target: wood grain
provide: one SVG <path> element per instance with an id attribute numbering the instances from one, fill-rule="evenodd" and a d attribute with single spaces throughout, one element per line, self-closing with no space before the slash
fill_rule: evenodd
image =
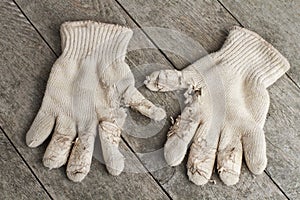
<path id="1" fill-rule="evenodd" d="M 50 70 L 56 57 L 46 44 L 12 1 L 2 1 L 0 8 L 0 19 L 3 26 L 0 30 L 0 50 L 1 48 L 0 58 L 1 62 L 0 66 L 0 105 L 0 123 L 7 135 L 30 166 L 35 174 L 50 194 L 53 199 L 130 199 L 134 198 L 141 199 L 167 199 L 167 197 L 149 174 L 145 173 L 134 173 L 124 172 L 121 176 L 115 177 L 108 174 L 104 165 L 94 160 L 89 174 L 83 182 L 77 184 L 68 180 L 65 174 L 65 167 L 55 170 L 48 170 L 43 166 L 41 161 L 44 153 L 47 142 L 39 148 L 33 149 L 28 148 L 25 144 L 25 134 L 29 127 L 39 108 Z M 140 168 L 144 168 L 141 164 L 123 142 L 120 147 L 128 153 L 127 157 L 131 165 Z M 10 199 L 15 199 L 14 193 L 11 193 Z"/>
<path id="2" fill-rule="evenodd" d="M 199 43 L 209 52 L 216 50 L 215 47 L 220 47 L 225 39 L 226 31 L 233 25 L 239 25 L 232 16 L 225 12 L 223 7 L 215 1 L 172 1 L 168 2 L 146 1 L 135 1 L 119 0 L 120 3 L 142 28 L 149 27 L 162 27 L 179 31 L 183 34 L 188 36 Z M 299 90 L 287 76 L 284 76 L 270 88 L 271 105 L 267 122 L 265 128 L 268 145 L 268 154 L 269 162 L 267 170 L 271 176 L 290 198 L 299 196 L 299 183 L 299 173 L 300 159 L 298 155 L 300 151 L 297 145 L 300 141 L 299 136 L 300 123 L 299 122 Z M 284 41 L 288 41 L 280 50 L 293 51 L 293 47 L 289 50 L 289 42 L 294 40 L 296 34 L 287 35 Z M 174 62 L 176 68 L 180 69 L 186 66 L 185 62 L 179 59 L 175 60 L 169 57 L 168 51 L 164 53 Z M 162 44 L 161 35 L 149 34 L 152 40 L 159 46 Z M 289 17 L 288 12 L 282 16 L 291 20 L 298 18 L 293 16 L 298 11 L 294 11 Z M 266 39 L 272 43 L 281 39 L 270 35 Z M 179 45 L 177 48 L 189 49 L 188 47 Z M 292 57 L 289 62 L 299 62 Z M 172 42 L 172 37 L 163 43 Z M 268 1 L 270 5 L 272 1 Z M 202 15 L 203 11 L 206 14 Z M 249 13 L 248 18 L 251 18 Z M 138 12 L 142 10 L 145 12 Z M 263 19 L 263 12 L 261 16 Z"/>
<path id="3" fill-rule="evenodd" d="M 300 194 L 300 164 L 299 151 L 300 153 L 299 143 L 300 117 L 299 113 L 300 109 L 300 97 L 299 90 L 292 86 L 294 84 L 284 77 L 271 88 L 271 106 L 266 126 L 266 131 L 270 149 L 269 154 L 269 163 L 275 164 L 269 164 L 267 170 L 280 187 L 285 191 L 290 198 L 299 198 Z M 299 87 L 300 79 L 300 61 L 299 57 L 300 45 L 300 22 L 300 1 L 261 1 L 257 0 L 251 1 L 221 0 L 224 6 L 246 27 L 255 31 L 275 46 L 289 61 L 291 65 L 291 69 L 287 73 L 290 77 Z"/>
<path id="4" fill-rule="evenodd" d="M 1 193 L 0 194 L 0 199 L 11 199 L 12 197 L 15 199 L 50 199 L 46 192 L 42 187 L 37 181 L 26 165 L 13 147 L 2 131 L 0 129 L 0 151 L 2 152 L 0 156 L 0 165 L 1 169 L 0 176 L 1 181 L 0 188 Z"/>
<path id="5" fill-rule="evenodd" d="M 184 1 L 162 1 L 158 2 L 154 0 L 144 1 L 140 1 L 136 0 L 132 1 L 124 0 L 118 0 L 122 5 L 137 22 L 154 41 L 157 46 L 162 49 L 175 66 L 176 68 L 180 69 L 195 61 L 210 52 L 217 51 L 223 43 L 224 39 L 227 35 L 229 27 L 238 24 L 224 8 L 217 2 L 209 0 L 207 1 L 196 1 L 192 0 Z M 164 47 L 170 47 L 167 49 Z M 181 53 L 179 55 L 175 53 Z M 159 30 L 161 27 L 162 31 Z"/>
<path id="6" fill-rule="evenodd" d="M 153 166 L 154 161 L 152 162 L 147 159 L 143 159 L 145 155 L 144 152 L 152 152 L 161 148 L 165 140 L 168 124 L 157 134 L 153 137 L 149 138 L 137 138 L 128 133 L 124 135 L 124 136 L 131 147 L 138 153 L 145 164 L 150 170 L 155 168 L 162 167 L 162 169 L 153 171 L 155 178 L 159 180 L 171 195 L 174 198 L 195 198 L 202 197 L 211 198 L 216 197 L 216 193 L 224 194 L 227 190 L 215 176 L 218 183 L 217 185 L 208 185 L 202 190 L 192 184 L 187 180 L 184 165 L 180 166 L 180 171 L 173 168 L 163 166 Z M 79 9 L 76 7 L 68 7 L 68 2 L 66 6 L 60 5 L 55 6 L 56 13 L 44 20 L 43 21 L 47 23 L 41 23 L 36 14 L 35 14 L 40 7 L 47 9 L 42 12 L 49 12 L 54 5 L 50 3 L 44 3 L 43 6 L 23 4 L 21 2 L 20 6 L 29 18 L 42 34 L 45 38 L 49 38 L 48 43 L 55 48 L 57 39 L 51 40 L 50 32 L 49 32 L 48 27 L 52 27 L 53 23 L 58 24 L 63 22 L 62 11 L 67 12 Z M 265 197 L 284 198 L 283 196 L 271 182 L 267 176 L 260 176 L 261 181 L 256 182 L 249 173 L 244 173 L 242 180 L 246 180 L 251 179 L 250 184 L 243 186 L 246 181 L 241 181 L 240 185 L 236 186 L 236 193 L 227 193 L 227 196 L 223 196 L 224 199 L 229 197 L 242 196 L 250 198 L 256 198 L 258 193 L 265 194 L 265 196 L 261 196 L 261 198 Z M 170 68 L 171 66 L 165 63 L 163 58 L 158 54 L 153 55 L 153 51 L 148 50 L 146 51 L 133 51 L 128 54 L 128 61 L 138 82 L 145 76 L 145 69 L 138 70 L 142 63 L 159 63 Z M 141 131 L 136 127 L 133 129 L 134 123 L 147 124 L 147 119 L 142 117 L 136 113 L 131 113 L 132 118 L 140 119 L 138 120 L 133 120 L 132 123 L 128 122 L 126 130 L 132 130 Z M 165 97 L 161 98 L 158 96 L 166 94 L 154 94 L 146 90 L 143 87 L 139 89 L 150 99 L 156 101 L 154 100 L 160 99 L 160 105 Z M 138 45 L 144 46 L 140 44 L 146 38 L 137 38 L 136 34 L 131 44 L 132 48 Z M 174 104 L 170 102 L 166 104 L 164 102 L 163 105 L 168 105 L 167 110 L 172 112 L 170 113 L 178 113 L 178 106 L 172 107 Z M 255 192 L 256 190 L 259 192 L 248 195 L 249 191 L 252 187 Z M 127 21 L 130 27 L 135 28 L 134 23 Z M 101 20 L 101 17 L 92 16 L 89 18 L 94 19 Z M 150 69 L 146 68 L 146 71 L 150 73 L 151 70 L 156 70 L 152 66 Z M 79 6 L 90 7 L 94 7 L 91 5 L 82 4 Z M 79 16 L 87 14 L 79 12 Z M 262 187 L 262 183 L 267 186 Z M 58 23 L 57 19 L 62 20 Z M 173 94 L 176 100 L 176 94 Z M 238 190 L 237 188 L 242 188 L 244 189 Z M 222 199 L 222 196 L 217 196 Z M 142 78 L 139 77 L 143 74 Z M 58 25 L 56 29 L 58 30 Z"/>
<path id="7" fill-rule="evenodd" d="M 209 1 L 201 2 L 188 1 L 182 2 L 168 1 L 170 2 L 138 1 L 121 1 L 122 4 L 138 23 L 143 26 L 148 23 L 146 26 L 159 26 L 179 30 L 201 44 L 209 51 L 213 51 L 218 49 L 222 44 L 225 38 L 227 29 L 232 25 L 237 23 L 218 3 Z M 17 1 L 22 9 L 42 35 L 59 56 L 60 51 L 58 32 L 60 23 L 66 20 L 86 19 L 90 19 L 109 22 L 114 22 L 136 28 L 136 27 L 127 15 L 113 1 L 102 1 L 100 5 L 97 1 L 80 3 L 77 1 L 67 1 L 63 3 L 50 1 L 46 2 L 34 1 Z M 194 185 L 187 180 L 184 163 L 180 167 L 174 168 L 163 166 L 158 170 L 154 170 L 152 174 L 172 197 L 176 199 L 187 198 L 205 198 L 210 199 L 214 198 L 227 199 L 241 198 L 258 199 L 270 198 L 277 199 L 284 199 L 283 195 L 266 175 L 261 176 L 254 178 L 244 166 L 243 170 L 243 174 L 240 182 L 237 186 L 228 188 L 221 184 L 215 173 L 213 178 L 217 181 L 217 185 L 209 184 L 203 187 L 198 187 Z M 132 67 L 135 76 L 138 81 L 137 87 L 146 74 L 159 67 L 158 63 L 167 68 L 172 67 L 162 56 L 157 50 L 150 49 L 134 50 L 128 54 L 128 62 Z M 160 132 L 149 138 L 140 138 L 134 137 L 132 133 L 123 134 L 127 142 L 143 159 L 144 152 L 151 152 L 161 148 L 165 140 L 165 136 L 170 123 L 168 122 L 158 126 L 163 126 Z M 139 89 L 150 99 L 155 102 L 165 106 L 168 111 L 168 115 L 174 116 L 180 112 L 177 95 L 155 94 L 146 90 L 142 87 Z M 191 62 L 189 59 L 196 59 L 201 54 L 192 54 L 192 57 L 187 60 L 166 51 L 165 53 L 177 68 L 182 68 Z M 149 122 L 147 118 L 142 118 L 137 112 L 129 112 L 133 119 L 133 121 L 127 123 L 128 129 L 131 127 L 136 127 L 136 123 L 142 127 Z M 139 45 L 144 48 L 145 37 L 142 36 L 138 39 L 133 38 L 131 48 L 135 49 L 135 45 Z M 152 40 L 159 41 L 159 35 L 148 31 L 147 34 L 151 36 Z M 142 159 L 149 169 L 156 168 L 151 161 Z M 139 66 L 144 63 L 155 63 L 147 67 Z M 161 41 L 160 46 L 173 41 L 170 40 L 166 41 Z M 180 46 L 172 45 L 178 48 L 189 48 L 184 46 Z M 284 113 L 297 116 L 293 110 L 291 113 Z M 180 13 L 180 17 L 176 16 L 176 12 Z M 151 133 L 151 129 L 146 130 L 142 129 Z M 286 84 L 291 84 L 288 80 Z M 294 92 L 291 96 L 295 97 Z M 104 12 L 105 8 L 109 10 Z M 203 15 L 199 15 L 202 11 Z"/>
<path id="8" fill-rule="evenodd" d="M 156 70 L 163 68 L 170 68 L 169 63 L 145 36 L 134 24 L 128 17 L 124 11 L 113 1 L 101 1 L 101 4 L 106 5 L 101 9 L 112 9 L 104 13 L 112 12 L 116 18 L 120 19 L 119 24 L 131 27 L 134 31 L 134 36 L 131 40 L 129 46 L 129 51 L 127 57 L 127 61 L 135 77 L 136 83 L 136 87 L 149 99 L 154 103 L 163 107 L 166 109 L 168 116 L 172 116 L 174 117 L 179 114 L 180 108 L 178 96 L 175 94 L 171 94 L 155 93 L 148 90 L 144 87 L 143 82 L 145 80 L 145 76 Z M 73 20 L 80 19 L 89 19 L 103 22 L 107 21 L 107 15 L 103 16 L 100 11 L 97 15 L 92 15 L 95 2 L 90 2 L 73 5 L 73 1 L 66 1 L 62 4 L 50 2 L 45 2 L 35 1 L 31 2 L 25 1 L 16 1 L 18 3 L 35 26 L 47 41 L 56 54 L 60 55 L 60 44 L 55 41 L 60 41 L 59 32 L 60 24 L 67 20 L 71 17 L 65 14 L 69 11 L 71 16 L 73 12 L 77 13 Z M 134 111 L 130 111 L 126 123 L 123 136 L 126 137 L 131 138 L 131 142 L 145 149 L 154 149 L 161 148 L 165 140 L 167 131 L 171 124 L 169 119 L 159 123 L 155 123 L 147 118 Z M 41 21 L 40 15 L 41 12 L 50 14 Z M 91 12 L 81 12 L 82 7 L 91 9 Z M 152 132 L 154 127 L 157 131 L 154 136 Z M 140 138 L 141 135 L 148 136 L 145 138 Z M 150 139 L 148 135 L 153 135 Z M 112 17 L 112 23 L 115 22 Z M 52 30 L 49 32 L 50 26 Z M 52 35 L 54 31 L 56 33 Z"/>
<path id="9" fill-rule="evenodd" d="M 220 0 L 223 4 L 245 27 L 250 28 L 255 31 L 270 42 L 273 45 L 291 62 L 291 68 L 288 73 L 298 86 L 300 86 L 300 61 L 299 57 L 300 45 L 300 1 L 296 0 L 285 1 L 283 0 L 262 1 L 258 0 L 250 1 L 226 0 Z"/>

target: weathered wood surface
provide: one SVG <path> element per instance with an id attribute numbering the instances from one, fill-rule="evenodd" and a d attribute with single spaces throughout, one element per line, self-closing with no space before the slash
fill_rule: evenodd
<path id="1" fill-rule="evenodd" d="M 154 41 L 157 46 L 162 49 L 175 66 L 177 69 L 182 68 L 202 57 L 208 52 L 212 52 L 218 50 L 221 46 L 228 32 L 228 28 L 238 24 L 231 16 L 218 2 L 214 1 L 158 1 L 153 0 L 147 1 L 138 1 L 118 0 L 122 5 L 136 21 Z M 164 50 L 165 47 L 170 47 L 166 50 Z M 162 31 L 158 30 L 163 27 Z M 178 55 L 177 53 L 183 53 Z M 176 53 L 169 52 L 171 51 Z"/>
<path id="2" fill-rule="evenodd" d="M 90 172 L 85 180 L 81 183 L 76 184 L 68 180 L 65 174 L 65 167 L 54 170 L 48 170 L 43 166 L 41 161 L 45 150 L 46 144 L 36 149 L 30 149 L 25 144 L 25 134 L 29 127 L 39 108 L 50 70 L 56 57 L 16 6 L 12 1 L 2 1 L 0 8 L 0 20 L 2 26 L 0 30 L 0 47 L 1 51 L 0 56 L 0 81 L 1 94 L 0 103 L 0 122 L 1 126 L 48 192 L 52 198 L 57 199 L 130 199 L 134 198 L 141 199 L 167 199 L 167 196 L 148 173 L 124 173 L 118 177 L 114 177 L 108 174 L 104 165 L 94 159 Z M 129 149 L 123 144 L 121 144 L 122 149 L 128 153 L 127 157 L 131 165 L 139 168 L 143 168 Z M 6 170 L 19 170 L 10 166 Z M 15 199 L 14 193 L 11 193 L 10 199 Z"/>
<path id="3" fill-rule="evenodd" d="M 117 178 L 107 175 L 105 168 L 98 162 L 93 161 L 91 172 L 82 184 L 73 184 L 66 179 L 64 169 L 48 171 L 42 166 L 41 161 L 45 146 L 37 149 L 29 150 L 24 143 L 24 136 L 39 107 L 51 65 L 56 59 L 39 37 L 18 11 L 11 12 L 8 8 L 6 13 L 1 11 L 1 15 L 9 13 L 12 18 L 6 25 L 1 32 L 1 44 L 7 48 L 1 59 L 1 95 L 0 122 L 28 163 L 32 165 L 35 172 L 45 185 L 46 188 L 54 198 L 80 198 L 88 194 L 86 198 L 97 197 L 118 198 L 123 197 L 164 198 L 161 192 L 149 177 L 145 175 L 126 173 Z M 142 26 L 156 26 L 170 28 L 180 31 L 202 44 L 209 51 L 217 50 L 223 42 L 226 35 L 226 30 L 232 25 L 237 23 L 218 3 L 209 1 L 185 2 L 129 1 L 121 1 L 121 3 L 135 20 Z M 299 160 L 296 156 L 299 151 L 296 146 L 299 141 L 297 133 L 299 106 L 299 92 L 287 78 L 283 78 L 271 88 L 271 105 L 270 114 L 266 127 L 268 143 L 268 154 L 269 160 L 268 171 L 281 185 L 286 184 L 290 191 L 284 190 L 287 194 L 295 192 L 299 186 L 295 180 L 299 175 Z M 60 52 L 59 26 L 62 22 L 69 20 L 90 19 L 136 27 L 130 19 L 114 1 L 96 1 L 83 3 L 79 1 L 52 1 L 46 2 L 20 0 L 16 1 L 58 56 Z M 185 164 L 175 168 L 165 167 L 152 173 L 159 182 L 171 196 L 176 199 L 184 198 L 223 199 L 262 199 L 266 198 L 279 199 L 284 199 L 283 195 L 266 175 L 256 177 L 252 176 L 244 166 L 240 184 L 233 187 L 225 187 L 214 173 L 217 185 L 209 184 L 203 187 L 195 186 L 187 180 Z M 148 68 L 139 65 L 146 63 L 160 63 L 166 67 L 171 67 L 158 51 L 149 50 L 136 50 L 129 53 L 128 62 L 132 67 L 139 86 L 145 75 L 156 69 L 152 66 Z M 167 128 L 171 124 L 167 122 L 160 124 L 162 128 L 157 134 L 150 138 L 144 139 L 131 136 L 140 133 L 133 133 L 123 134 L 128 144 L 143 158 L 144 152 L 150 152 L 161 148 L 165 140 Z M 154 102 L 166 106 L 169 115 L 176 116 L 180 110 L 175 94 L 156 94 L 148 91 L 142 86 L 140 90 Z M 196 51 L 187 61 L 169 52 L 165 52 L 178 69 L 187 65 L 191 59 L 196 59 L 200 54 Z M 148 120 L 135 112 L 129 112 L 133 119 L 127 123 L 127 130 L 132 127 L 147 125 Z M 131 43 L 132 49 L 139 44 L 142 49 L 149 42 L 142 35 L 134 37 Z M 157 34 L 148 32 L 152 39 L 159 45 L 159 38 Z M 154 164 L 142 159 L 149 169 Z M 147 135 L 152 130 L 143 128 Z M 160 41 L 162 45 L 173 41 Z M 22 17 L 16 18 L 15 12 Z M 2 16 L 1 20 L 5 20 L 6 16 Z"/>
<path id="4" fill-rule="evenodd" d="M 300 149 L 299 145 L 300 141 L 300 100 L 300 92 L 289 79 L 284 77 L 279 80 L 269 89 L 271 101 L 269 112 L 265 127 L 266 138 L 267 140 L 267 147 L 268 165 L 266 171 L 285 193 L 290 199 L 298 199 L 300 196 L 300 159 L 299 155 Z"/>
<path id="5" fill-rule="evenodd" d="M 226 29 L 237 22 L 217 3 L 206 2 L 202 3 L 189 3 L 186 5 L 180 2 L 174 3 L 170 2 L 174 7 L 168 5 L 168 7 L 157 2 L 131 2 L 132 10 L 128 9 L 128 3 L 121 1 L 122 5 L 129 10 L 130 14 L 144 27 L 144 23 L 150 23 L 150 26 L 160 26 L 167 27 L 172 26 L 180 29 L 181 25 L 188 23 L 190 27 L 184 28 L 190 30 L 187 34 L 194 39 L 203 44 L 204 47 L 210 51 L 217 50 L 223 42 L 226 35 Z M 185 167 L 182 165 L 177 168 L 164 167 L 163 169 L 153 172 L 155 177 L 170 194 L 174 198 L 223 198 L 246 197 L 251 199 L 264 198 L 285 198 L 266 175 L 260 176 L 255 178 L 244 168 L 240 183 L 236 186 L 229 189 L 221 184 L 215 174 L 214 178 L 218 184 L 216 185 L 207 185 L 203 187 L 198 187 L 188 182 L 185 172 Z M 59 54 L 59 47 L 58 26 L 64 21 L 70 19 L 87 19 L 102 20 L 99 16 L 99 12 L 95 12 L 99 7 L 97 3 L 73 4 L 69 2 L 62 4 L 59 3 L 55 4 L 50 2 L 44 3 L 30 3 L 23 1 L 17 1 L 25 13 L 41 33 L 53 49 Z M 149 139 L 137 139 L 129 136 L 125 136 L 127 141 L 134 150 L 138 152 L 149 152 L 161 147 L 165 138 L 165 129 L 159 135 Z M 136 51 L 129 54 L 128 58 L 130 63 L 138 63 L 144 59 L 150 59 L 144 51 Z M 177 11 L 185 15 L 188 11 L 188 15 L 180 18 L 176 23 L 172 24 L 176 19 L 176 15 L 169 19 L 168 16 Z M 175 66 L 182 69 L 187 62 L 171 58 L 173 63 L 181 63 Z M 125 20 L 119 24 L 125 24 L 131 27 L 135 27 L 130 20 Z M 155 62 L 162 62 L 161 55 L 157 55 L 153 58 Z M 156 95 L 142 89 L 151 99 L 156 100 L 151 96 Z M 120 15 L 114 14 L 109 15 L 114 23 L 114 17 L 120 18 Z M 40 13 L 50 13 L 45 17 L 41 19 Z M 202 11 L 205 18 L 197 16 Z M 139 17 L 144 17 L 145 21 L 140 21 Z M 90 9 L 89 12 L 77 11 Z M 133 114 L 140 118 L 139 114 L 133 112 Z M 173 113 L 179 112 L 175 108 Z M 136 13 L 142 10 L 144 11 L 139 14 Z M 117 10 L 118 14 L 123 12 Z M 201 37 L 207 38 L 203 41 Z M 157 39 L 152 35 L 153 40 Z M 109 4 L 112 8 L 116 7 Z M 198 28 L 195 31 L 194 27 Z"/>
<path id="6" fill-rule="evenodd" d="M 1 170 L 0 177 L 1 182 L 0 187 L 0 199 L 4 200 L 8 199 L 12 199 L 12 197 L 15 199 L 50 199 L 50 198 L 42 187 L 38 182 L 11 144 L 2 131 L 0 129 L 0 153 L 1 151 L 0 160 L 0 166 Z"/>
<path id="7" fill-rule="evenodd" d="M 298 156 L 300 151 L 298 145 L 300 141 L 299 134 L 300 127 L 299 104 L 299 90 L 287 76 L 284 76 L 270 88 L 271 105 L 267 122 L 265 127 L 268 149 L 268 155 L 269 161 L 267 170 L 271 176 L 282 189 L 287 196 L 293 198 L 300 196 L 300 178 L 300 157 Z M 226 13 L 223 7 L 215 1 L 172 1 L 168 2 L 146 1 L 134 1 L 120 0 L 120 2 L 125 9 L 136 21 L 142 27 L 162 27 L 177 30 L 190 37 L 201 44 L 210 52 L 217 49 L 214 47 L 220 47 L 224 41 L 226 33 L 220 34 L 227 30 L 233 25 L 239 24 L 233 17 Z M 274 45 L 284 52 L 290 51 L 290 44 L 295 42 L 295 35 L 288 33 L 283 41 L 275 35 L 273 39 L 271 34 L 266 37 L 272 44 L 276 39 L 281 41 Z M 170 41 L 161 41 L 162 35 L 150 34 L 151 39 L 159 46 L 163 46 L 162 42 L 166 43 Z M 174 60 L 172 56 L 170 58 L 178 69 L 185 67 L 185 62 Z M 293 56 L 289 58 L 293 68 L 297 68 L 297 64 L 293 64 L 299 61 Z M 293 15 L 298 12 L 296 11 L 289 17 L 288 12 L 282 17 L 290 18 L 290 22 L 294 19 Z M 185 45 L 176 47 L 180 48 L 189 49 Z M 261 28 L 262 33 L 267 30 Z M 248 20 L 251 15 L 249 11 Z M 263 12 L 260 16 L 263 17 Z M 263 24 L 259 27 L 264 27 Z M 262 34 L 263 37 L 267 35 Z M 271 1 L 267 1 L 271 4 Z"/>
<path id="8" fill-rule="evenodd" d="M 249 1 L 227 0 L 220 0 L 225 7 L 237 18 L 242 25 L 255 31 L 274 45 L 283 55 L 287 57 L 291 64 L 291 68 L 288 73 L 293 80 L 297 83 L 298 87 L 300 86 L 300 61 L 299 57 L 300 47 L 300 0 L 294 0 L 284 1 L 286 0 L 268 1 L 255 0 Z"/>

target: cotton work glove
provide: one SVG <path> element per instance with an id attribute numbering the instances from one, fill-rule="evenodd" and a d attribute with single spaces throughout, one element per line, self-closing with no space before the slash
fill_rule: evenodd
<path id="1" fill-rule="evenodd" d="M 87 174 L 90 168 L 94 146 L 95 136 L 99 133 L 104 161 L 109 172 L 113 175 L 117 175 L 121 173 L 124 167 L 124 158 L 118 148 L 121 131 L 126 115 L 124 107 L 128 106 L 155 120 L 162 120 L 165 116 L 165 111 L 157 107 L 145 98 L 134 86 L 134 77 L 129 67 L 125 62 L 125 56 L 128 44 L 133 32 L 127 28 L 116 25 L 88 21 L 68 22 L 61 25 L 62 54 L 53 65 L 41 107 L 26 137 L 27 146 L 36 147 L 43 143 L 55 127 L 51 140 L 44 155 L 43 162 L 47 168 L 58 168 L 67 163 L 67 177 L 76 182 L 81 181 Z"/>
<path id="2" fill-rule="evenodd" d="M 187 173 L 191 181 L 198 185 L 204 185 L 211 177 L 215 160 L 217 160 L 217 167 L 220 178 L 227 185 L 232 185 L 238 183 L 242 161 L 242 155 L 244 154 L 247 165 L 250 171 L 255 174 L 261 174 L 267 165 L 266 148 L 265 138 L 263 129 L 269 105 L 269 97 L 267 88 L 271 85 L 289 69 L 289 63 L 276 49 L 254 32 L 240 27 L 233 27 L 229 33 L 229 36 L 220 50 L 201 59 L 181 71 L 173 70 L 165 70 L 154 72 L 145 81 L 146 86 L 151 90 L 164 92 L 189 88 L 185 94 L 187 98 L 187 105 L 170 130 L 164 149 L 164 155 L 168 164 L 172 166 L 180 165 L 191 143 L 187 167 Z"/>

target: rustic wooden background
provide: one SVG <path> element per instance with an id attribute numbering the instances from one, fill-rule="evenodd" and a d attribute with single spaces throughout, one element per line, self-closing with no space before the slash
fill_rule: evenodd
<path id="1" fill-rule="evenodd" d="M 150 0 L 48 0 L 1 0 L 0 5 L 0 141 L 0 159 L 1 169 L 0 199 L 300 199 L 300 92 L 300 58 L 300 0 L 245 1 L 237 0 L 170 0 L 166 1 Z M 153 163 L 142 158 L 137 152 L 150 152 L 163 146 L 170 122 L 166 123 L 158 134 L 147 139 L 133 137 L 128 132 L 132 124 L 128 124 L 123 136 L 122 148 L 127 150 L 129 159 L 137 168 L 144 169 L 146 173 L 135 173 L 125 172 L 117 177 L 110 176 L 102 164 L 94 158 L 90 172 L 82 183 L 74 183 L 68 180 L 65 174 L 65 167 L 55 170 L 49 170 L 43 167 L 41 160 L 47 144 L 32 150 L 25 145 L 25 135 L 40 106 L 47 79 L 53 63 L 61 53 L 59 32 L 60 24 L 68 20 L 87 20 L 87 19 L 124 25 L 133 28 L 160 27 L 179 31 L 201 44 L 209 53 L 218 50 L 224 41 L 230 27 L 234 25 L 240 25 L 255 31 L 271 43 L 285 55 L 291 63 L 291 70 L 272 86 L 269 89 L 271 104 L 265 128 L 266 133 L 268 164 L 264 174 L 257 176 L 252 175 L 244 164 L 239 184 L 231 187 L 224 186 L 215 172 L 212 178 L 217 184 L 210 183 L 200 187 L 188 181 L 184 163 L 177 167 L 164 167 L 158 170 L 147 172 Z M 155 68 L 137 67 L 142 64 L 159 63 L 166 68 L 175 68 L 180 69 L 188 65 L 188 61 L 167 51 L 157 49 L 165 43 L 174 42 L 171 37 L 169 41 L 162 40 L 159 34 L 144 29 L 134 36 L 130 44 L 133 48 L 145 45 L 153 48 L 131 51 L 127 56 L 127 60 L 137 80 L 141 80 Z M 165 106 L 169 116 L 176 117 L 180 111 L 178 103 L 172 94 L 163 94 L 153 93 L 140 86 L 140 91 L 155 103 Z M 139 119 L 138 123 L 148 123 L 147 119 L 132 111 L 132 119 Z M 176 44 L 174 48 L 187 48 Z"/>

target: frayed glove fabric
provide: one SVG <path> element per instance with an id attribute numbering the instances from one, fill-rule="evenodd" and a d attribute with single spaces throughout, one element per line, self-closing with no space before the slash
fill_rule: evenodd
<path id="1" fill-rule="evenodd" d="M 220 50 L 201 59 L 181 71 L 173 70 L 165 70 L 154 72 L 145 81 L 146 86 L 151 90 L 164 92 L 182 89 L 186 89 L 187 105 L 170 130 L 164 150 L 165 159 L 170 166 L 180 165 L 191 143 L 187 167 L 187 173 L 191 181 L 198 185 L 202 185 L 208 182 L 211 177 L 215 161 L 217 159 L 217 167 L 221 180 L 227 185 L 232 185 L 238 183 L 242 161 L 243 153 L 248 167 L 253 174 L 261 174 L 267 165 L 266 148 L 265 138 L 263 129 L 270 102 L 267 88 L 271 85 L 287 71 L 290 66 L 288 62 L 275 48 L 254 32 L 240 27 L 233 27 L 230 32 L 223 46 Z M 212 93 L 222 92 L 223 97 L 217 100 Z M 221 120 L 212 120 L 216 113 L 224 116 Z M 211 80 L 214 75 L 220 80 L 217 85 Z M 222 112 L 213 108 L 220 106 L 224 108 Z"/>
<path id="2" fill-rule="evenodd" d="M 113 175 L 117 175 L 121 173 L 124 167 L 124 158 L 118 149 L 122 127 L 126 117 L 126 113 L 124 107 L 128 106 L 155 120 L 162 120 L 165 116 L 165 111 L 157 107 L 145 98 L 134 86 L 134 77 L 125 61 L 125 56 L 128 44 L 132 36 L 132 30 L 121 26 L 88 21 L 80 21 L 76 22 L 67 22 L 61 25 L 62 54 L 53 65 L 41 107 L 31 127 L 26 136 L 26 144 L 31 147 L 36 147 L 43 143 L 55 127 L 53 135 L 44 155 L 43 162 L 46 167 L 57 168 L 67 163 L 67 175 L 71 180 L 79 182 L 89 173 L 93 153 L 95 137 L 98 131 L 104 160 L 109 172 Z"/>

